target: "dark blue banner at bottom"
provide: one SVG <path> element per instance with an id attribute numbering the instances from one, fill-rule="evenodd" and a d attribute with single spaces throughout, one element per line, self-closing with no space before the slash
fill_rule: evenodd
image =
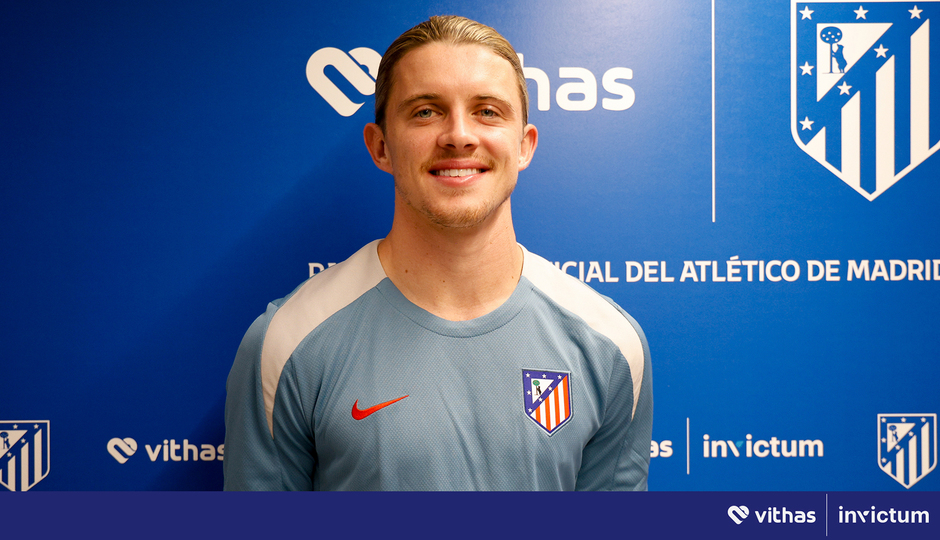
<path id="1" fill-rule="evenodd" d="M 115 535 L 137 539 L 198 538 L 280 538 L 290 535 L 386 536 L 393 534 L 455 538 L 551 534 L 556 538 L 595 536 L 607 538 L 662 537 L 779 538 L 940 538 L 940 494 L 933 492 L 735 492 L 569 493 L 234 493 L 200 492 L 34 492 L 0 494 L 0 513 L 3 517 L 5 538 L 67 538 L 79 533 L 107 537 Z"/>

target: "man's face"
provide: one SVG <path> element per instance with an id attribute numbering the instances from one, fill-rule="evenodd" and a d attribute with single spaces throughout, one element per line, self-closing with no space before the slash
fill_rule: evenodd
<path id="1" fill-rule="evenodd" d="M 522 124 L 522 101 L 511 64 L 485 47 L 477 45 L 454 45 L 437 42 L 421 46 L 407 53 L 394 68 L 384 131 L 372 123 L 365 130 L 366 143 L 377 166 L 395 176 L 397 210 L 440 227 L 470 227 L 481 224 L 508 207 L 507 201 L 515 186 L 518 173 L 528 165 L 537 143 L 537 132 L 534 126 Z"/>

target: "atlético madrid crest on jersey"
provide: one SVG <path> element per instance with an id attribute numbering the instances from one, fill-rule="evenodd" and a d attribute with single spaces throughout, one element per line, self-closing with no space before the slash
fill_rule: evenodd
<path id="1" fill-rule="evenodd" d="M 550 435 L 554 433 L 568 422 L 572 415 L 571 402 L 570 373 L 564 372 L 530 369 L 524 369 L 522 374 L 524 410 L 527 416 Z"/>
<path id="2" fill-rule="evenodd" d="M 0 421 L 0 471 L 0 483 L 10 491 L 27 491 L 33 487 L 48 474 L 50 467 L 50 421 Z"/>
<path id="3" fill-rule="evenodd" d="M 909 489 L 933 470 L 937 462 L 937 414 L 878 414 L 878 464 L 881 469 L 903 486 Z"/>
<path id="4" fill-rule="evenodd" d="M 940 89 L 940 58 L 935 58 L 940 30 L 940 1 L 913 2 L 909 1 L 846 2 L 834 1 L 799 2 L 791 0 L 791 131 L 797 146 L 869 201 L 874 200 L 924 161 L 940 148 L 940 99 L 930 103 Z"/>

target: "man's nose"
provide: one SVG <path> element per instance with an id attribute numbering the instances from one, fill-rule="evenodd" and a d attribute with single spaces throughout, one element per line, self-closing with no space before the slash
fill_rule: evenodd
<path id="1" fill-rule="evenodd" d="M 462 115 L 450 115 L 445 122 L 443 130 L 439 138 L 439 145 L 443 147 L 457 150 L 461 150 L 475 147 L 479 144 L 479 140 L 475 132 L 473 120 Z"/>

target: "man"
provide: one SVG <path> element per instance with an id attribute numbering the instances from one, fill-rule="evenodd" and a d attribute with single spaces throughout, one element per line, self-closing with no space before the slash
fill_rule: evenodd
<path id="1" fill-rule="evenodd" d="M 526 84 L 518 58 L 509 43 L 491 28 L 460 17 L 434 17 L 400 36 L 382 58 L 376 85 L 376 123 L 365 126 L 363 139 L 377 167 L 393 175 L 396 189 L 393 224 L 387 238 L 367 245 L 346 261 L 315 275 L 284 299 L 273 302 L 246 333 L 227 382 L 225 488 L 240 490 L 509 490 L 646 489 L 650 449 L 652 393 L 648 346 L 639 326 L 615 304 L 516 244 L 509 202 L 519 172 L 527 167 L 537 146 L 538 130 L 527 122 Z"/>

